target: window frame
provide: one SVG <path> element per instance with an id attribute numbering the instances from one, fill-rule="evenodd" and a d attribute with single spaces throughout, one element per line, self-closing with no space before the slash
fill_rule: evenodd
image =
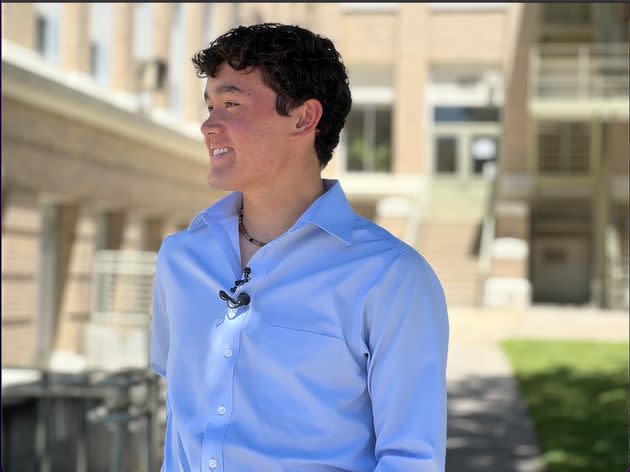
<path id="1" fill-rule="evenodd" d="M 39 2 L 33 4 L 34 13 L 33 17 L 35 38 L 34 50 L 39 54 L 47 61 L 54 64 L 60 64 L 60 42 L 61 26 L 63 18 L 64 3 L 43 3 Z M 44 37 L 39 38 L 39 24 L 40 20 L 45 27 Z M 40 39 L 43 43 L 40 49 Z"/>
<path id="2" fill-rule="evenodd" d="M 106 87 L 110 85 L 111 81 L 112 64 L 111 51 L 113 35 L 113 23 L 114 19 L 113 4 L 109 3 L 88 3 L 88 33 L 89 75 L 99 84 Z"/>
<path id="3" fill-rule="evenodd" d="M 340 140 L 338 148 L 338 172 L 341 174 L 363 174 L 389 175 L 393 172 L 394 160 L 394 128 L 393 124 L 395 109 L 395 95 L 393 87 L 382 85 L 376 85 L 374 86 L 365 86 L 355 87 L 351 90 L 353 102 L 352 105 L 352 111 L 357 107 L 371 107 L 375 108 L 380 107 L 390 109 L 390 144 L 391 154 L 389 171 L 353 170 L 348 169 L 349 150 L 348 149 L 348 119 L 340 134 Z"/>

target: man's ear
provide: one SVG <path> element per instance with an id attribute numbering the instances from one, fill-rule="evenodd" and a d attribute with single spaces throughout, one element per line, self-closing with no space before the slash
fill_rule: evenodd
<path id="1" fill-rule="evenodd" d="M 292 134 L 297 135 L 308 134 L 315 131 L 323 113 L 323 109 L 319 100 L 313 98 L 307 100 L 301 105 L 294 110 L 294 115 L 296 119 L 294 133 Z"/>

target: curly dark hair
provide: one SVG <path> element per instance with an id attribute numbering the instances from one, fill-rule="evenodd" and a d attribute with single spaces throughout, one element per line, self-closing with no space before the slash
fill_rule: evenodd
<path id="1" fill-rule="evenodd" d="M 215 77 L 219 66 L 224 62 L 236 70 L 243 70 L 252 67 L 259 68 L 264 83 L 276 93 L 276 110 L 280 115 L 287 116 L 291 110 L 312 98 L 316 99 L 322 104 L 323 112 L 318 124 L 315 140 L 315 150 L 322 170 L 330 160 L 334 149 L 339 141 L 339 136 L 352 103 L 347 72 L 339 54 L 331 40 L 298 26 L 273 23 L 264 23 L 250 26 L 239 26 L 216 38 L 209 47 L 198 52 L 193 56 L 192 61 L 200 78 Z"/>

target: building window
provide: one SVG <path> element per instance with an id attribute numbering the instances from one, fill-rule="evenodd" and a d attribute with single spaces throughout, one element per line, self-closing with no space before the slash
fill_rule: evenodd
<path id="1" fill-rule="evenodd" d="M 471 165 L 473 174 L 479 175 L 494 172 L 498 154 L 498 140 L 497 136 L 489 135 L 472 135 L 470 142 L 470 155 L 472 160 Z"/>
<path id="2" fill-rule="evenodd" d="M 435 172 L 442 174 L 455 174 L 457 171 L 457 151 L 458 141 L 456 136 L 440 136 L 435 138 Z"/>
<path id="3" fill-rule="evenodd" d="M 363 105 L 355 104 L 346 119 L 347 171 L 389 172 L 391 169 L 391 138 L 392 130 L 391 126 L 392 112 L 391 106 L 377 105 Z"/>
<path id="4" fill-rule="evenodd" d="M 434 120 L 436 123 L 445 122 L 497 122 L 500 118 L 499 108 L 495 107 L 452 106 L 436 106 L 434 109 Z"/>
<path id="5" fill-rule="evenodd" d="M 151 3 L 139 3 L 134 5 L 133 22 L 133 50 L 137 91 L 139 95 L 141 106 L 146 109 L 151 105 L 151 91 L 158 87 L 157 80 L 154 82 L 149 79 L 150 76 L 149 71 L 153 65 L 150 62 L 153 51 L 152 42 L 153 44 L 153 8 Z"/>
<path id="6" fill-rule="evenodd" d="M 592 22 L 592 3 L 573 3 L 569 4 L 561 3 L 542 3 L 542 10 L 543 23 L 548 24 L 581 25 L 586 25 Z"/>
<path id="7" fill-rule="evenodd" d="M 590 124 L 578 122 L 572 123 L 564 123 L 543 121 L 538 123 L 538 169 L 541 174 L 587 174 L 590 169 Z"/>
<path id="8" fill-rule="evenodd" d="M 35 15 L 35 31 L 36 37 L 35 39 L 37 51 L 40 54 L 48 61 L 57 64 L 59 63 L 59 44 L 60 28 L 63 4 L 57 3 L 34 3 Z"/>
<path id="9" fill-rule="evenodd" d="M 183 5 L 176 2 L 173 6 L 171 24 L 171 28 L 169 58 L 168 70 L 169 78 L 169 107 L 172 113 L 178 116 L 183 115 L 183 74 L 187 71 L 184 60 L 184 39 L 183 16 Z"/>
<path id="10" fill-rule="evenodd" d="M 139 61 L 150 59 L 152 52 L 153 12 L 152 4 L 148 3 L 139 3 L 134 6 L 133 26 L 134 24 L 133 37 L 134 42 L 133 44 L 134 58 Z"/>
<path id="11" fill-rule="evenodd" d="M 112 20 L 112 3 L 88 3 L 89 11 L 89 42 L 90 64 L 90 73 L 96 80 L 100 84 L 104 86 L 108 85 L 110 81 L 111 60 Z"/>

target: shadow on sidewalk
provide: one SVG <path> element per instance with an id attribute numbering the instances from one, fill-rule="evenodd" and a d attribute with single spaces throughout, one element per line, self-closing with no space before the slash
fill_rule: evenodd
<path id="1" fill-rule="evenodd" d="M 448 384 L 448 435 L 446 461 L 446 471 L 451 472 L 544 472 L 539 457 L 539 451 L 534 434 L 517 391 L 514 379 L 510 377 L 485 377 L 471 376 Z"/>

